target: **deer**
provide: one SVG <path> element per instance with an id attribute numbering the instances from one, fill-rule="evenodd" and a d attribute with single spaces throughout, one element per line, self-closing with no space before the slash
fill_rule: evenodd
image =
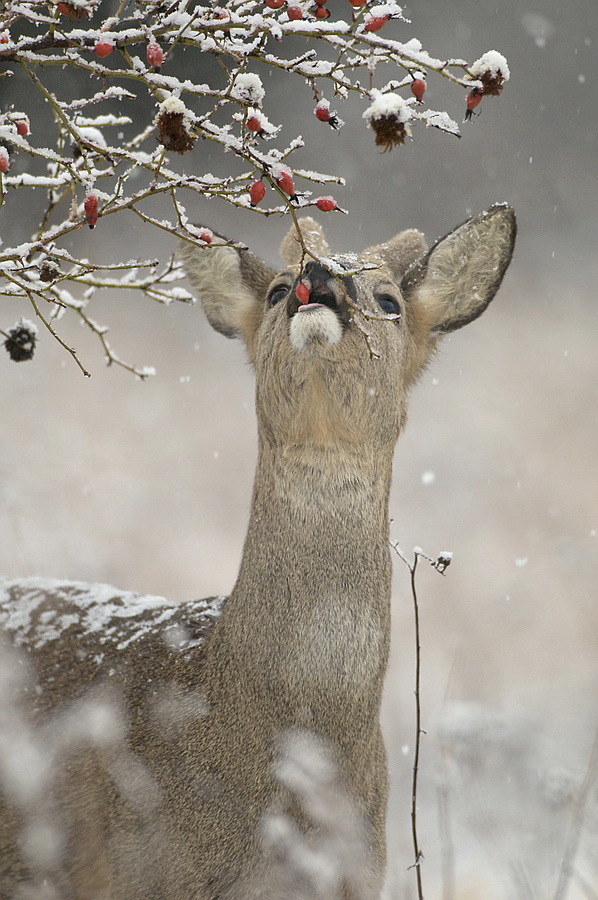
<path id="1" fill-rule="evenodd" d="M 241 245 L 219 237 L 208 247 L 185 241 L 179 255 L 210 325 L 225 336 L 243 340 L 255 373 L 258 455 L 249 520 L 238 576 L 229 597 L 178 603 L 87 583 L 36 579 L 0 580 L 0 708 L 5 727 L 0 743 L 0 897 L 213 900 L 325 898 L 329 900 L 374 900 L 382 894 L 386 863 L 387 762 L 379 717 L 390 639 L 391 577 L 389 498 L 393 450 L 406 421 L 408 395 L 445 335 L 479 318 L 496 294 L 512 256 L 516 231 L 514 211 L 499 203 L 455 228 L 428 249 L 422 232 L 411 228 L 358 254 L 332 254 L 320 225 L 310 218 L 297 220 L 281 244 L 284 268 L 278 272 Z"/>

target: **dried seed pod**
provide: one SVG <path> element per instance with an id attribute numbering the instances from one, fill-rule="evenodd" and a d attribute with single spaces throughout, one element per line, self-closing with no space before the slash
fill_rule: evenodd
<path id="1" fill-rule="evenodd" d="M 501 54 L 496 51 L 489 51 L 473 63 L 470 69 L 470 74 L 475 78 L 482 82 L 484 95 L 497 96 L 502 92 L 505 82 L 509 80 L 510 73 L 506 58 Z"/>
<path id="2" fill-rule="evenodd" d="M 375 102 L 363 113 L 375 135 L 375 141 L 378 146 L 382 147 L 385 152 L 403 144 L 406 138 L 411 135 L 411 131 L 407 123 L 411 117 L 411 110 L 403 98 L 396 94 L 391 93 L 383 94 L 375 90 L 371 92 Z"/>
<path id="3" fill-rule="evenodd" d="M 192 129 L 193 121 L 193 116 L 180 99 L 172 97 L 160 104 L 159 111 L 155 120 L 158 141 L 168 150 L 182 154 L 192 149 L 196 140 L 196 136 Z"/>
<path id="4" fill-rule="evenodd" d="M 59 277 L 61 273 L 58 262 L 51 257 L 48 257 L 43 260 L 40 266 L 39 275 L 41 281 L 46 282 L 50 282 Z"/>
<path id="5" fill-rule="evenodd" d="M 37 328 L 33 323 L 23 318 L 7 331 L 8 336 L 4 342 L 5 348 L 11 359 L 16 362 L 29 360 L 33 358 L 37 336 Z"/>

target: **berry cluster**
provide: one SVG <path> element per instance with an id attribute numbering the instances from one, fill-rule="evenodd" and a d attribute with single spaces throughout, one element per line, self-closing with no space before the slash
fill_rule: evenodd
<path id="1" fill-rule="evenodd" d="M 78 227 L 96 228 L 101 221 L 125 211 L 150 225 L 204 247 L 219 242 L 209 230 L 191 226 L 193 213 L 185 207 L 213 198 L 267 215 L 310 207 L 324 214 L 343 210 L 327 191 L 344 182 L 341 174 L 313 171 L 320 149 L 286 127 L 297 120 L 298 105 L 281 123 L 272 124 L 267 117 L 267 74 L 280 72 L 297 85 L 307 86 L 320 133 L 342 128 L 341 103 L 349 96 L 360 98 L 376 145 L 384 152 L 403 145 L 418 122 L 457 136 L 460 128 L 447 113 L 428 108 L 427 75 L 436 72 L 467 91 L 466 118 L 470 118 L 485 96 L 498 96 L 510 76 L 505 58 L 492 50 L 469 67 L 459 60 L 442 61 L 427 53 L 413 37 L 406 45 L 392 38 L 389 26 L 404 19 L 398 0 L 219 0 L 215 3 L 174 4 L 160 0 L 115 4 L 109 19 L 104 16 L 102 0 L 53 0 L 35 17 L 21 0 L 0 0 L 0 64 L 29 71 L 44 100 L 57 112 L 55 133 L 49 136 L 24 110 L 0 106 L 0 205 L 16 190 L 26 203 L 24 191 L 34 188 L 48 199 L 25 252 L 20 247 L 0 246 L 0 288 L 9 281 L 10 296 L 27 302 L 32 285 L 53 310 L 69 310 L 97 334 L 110 361 L 123 364 L 109 349 L 102 330 L 83 310 L 94 291 L 116 286 L 119 277 L 160 302 L 183 299 L 184 292 L 177 282 L 176 264 L 162 275 L 139 273 L 128 250 L 118 278 L 102 278 L 87 257 L 74 262 L 61 243 Z M 152 215 L 151 199 L 159 196 L 164 202 L 159 219 Z M 217 176 L 203 167 L 209 153 L 197 153 L 198 146 L 209 150 Z M 205 64 L 206 53 L 218 59 L 217 78 Z M 295 151 L 304 148 L 305 168 L 297 168 Z M 70 71 L 77 71 L 77 94 L 73 98 Z M 59 64 L 64 78 L 48 79 Z"/>

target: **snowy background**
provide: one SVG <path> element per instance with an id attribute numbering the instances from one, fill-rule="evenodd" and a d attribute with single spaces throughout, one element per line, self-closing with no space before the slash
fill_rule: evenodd
<path id="1" fill-rule="evenodd" d="M 381 156 L 361 118 L 362 105 L 338 107 L 346 126 L 338 135 L 314 119 L 310 94 L 278 77 L 267 81 L 266 113 L 290 135 L 302 133 L 308 146 L 299 164 L 344 175 L 348 185 L 334 196 L 352 215 L 325 217 L 333 250 L 351 250 L 386 239 L 402 227 L 420 227 L 431 240 L 494 201 L 509 201 L 517 211 L 520 230 L 515 259 L 496 300 L 482 319 L 445 341 L 438 359 L 413 393 L 410 422 L 396 452 L 391 532 L 407 553 L 416 544 L 432 555 L 449 548 L 455 556 L 445 579 L 421 565 L 419 587 L 423 656 L 423 753 L 419 815 L 427 898 L 553 898 L 578 792 L 586 774 L 598 718 L 598 521 L 595 453 L 598 442 L 596 376 L 598 253 L 598 104 L 594 81 L 598 27 L 596 0 L 501 1 L 439 0 L 407 6 L 413 25 L 392 25 L 396 38 L 418 37 L 433 55 L 475 58 L 493 47 L 507 56 L 512 76 L 501 98 L 482 102 L 481 115 L 462 127 L 462 141 L 419 127 L 414 143 Z M 7 575 L 45 575 L 115 583 L 120 587 L 182 599 L 231 590 L 244 537 L 256 450 L 252 376 L 241 346 L 212 332 L 197 307 L 152 307 L 148 301 L 123 295 L 95 303 L 94 318 L 110 323 L 113 348 L 138 364 L 156 365 L 158 376 L 141 384 L 125 371 L 104 368 L 97 344 L 77 325 L 63 331 L 94 376 L 85 380 L 64 350 L 44 334 L 31 364 L 0 363 L 0 571 Z M 393 780 L 389 830 L 389 898 L 410 897 L 409 784 L 413 736 L 413 636 L 407 571 L 397 559 L 394 598 L 394 642 L 383 715 Z M 288 223 L 198 201 L 193 218 L 242 240 L 273 264 Z M 74 236 L 80 253 L 102 246 L 103 259 L 169 255 L 172 244 L 131 219 Z M 594 781 L 567 897 L 598 897 L 598 800 Z M 426 100 L 461 120 L 465 96 L 432 74 Z M 203 171 L 223 171 L 227 164 L 202 145 L 193 150 Z M 26 240 L 30 223 L 24 209 L 10 220 L 11 241 Z M 1 298 L 0 327 L 7 328 L 26 311 Z"/>

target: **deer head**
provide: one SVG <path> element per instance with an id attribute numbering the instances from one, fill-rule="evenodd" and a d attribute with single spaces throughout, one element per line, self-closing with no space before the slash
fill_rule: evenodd
<path id="1" fill-rule="evenodd" d="M 386 243 L 368 248 L 360 254 L 331 255 L 321 227 L 309 217 L 300 221 L 300 233 L 293 227 L 282 243 L 281 252 L 286 266 L 278 273 L 246 250 L 216 244 L 201 250 L 186 243 L 181 251 L 185 266 L 212 326 L 227 336 L 243 338 L 256 371 L 256 406 L 261 440 L 276 447 L 281 444 L 314 449 L 340 446 L 379 449 L 394 445 L 405 418 L 407 391 L 424 369 L 441 337 L 475 320 L 486 308 L 497 291 L 512 256 L 516 230 L 514 213 L 509 206 L 497 205 L 457 227 L 427 250 L 422 233 L 414 230 L 402 231 Z"/>

